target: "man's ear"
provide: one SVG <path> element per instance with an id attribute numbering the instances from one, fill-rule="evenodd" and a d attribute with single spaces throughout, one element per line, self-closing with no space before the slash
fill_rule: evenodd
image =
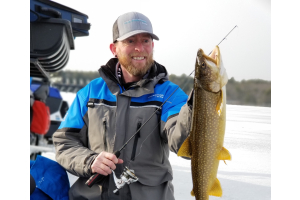
<path id="1" fill-rule="evenodd" d="M 112 53 L 114 56 L 115 57 L 117 57 L 116 48 L 116 44 L 112 43 L 110 45 L 110 49 Z"/>

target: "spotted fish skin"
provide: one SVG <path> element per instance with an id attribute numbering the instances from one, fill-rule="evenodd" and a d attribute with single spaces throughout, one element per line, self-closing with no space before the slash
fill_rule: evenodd
<path id="1" fill-rule="evenodd" d="M 217 177 L 217 173 L 220 160 L 231 160 L 231 156 L 228 150 L 223 147 L 225 133 L 226 117 L 226 84 L 228 80 L 226 72 L 223 66 L 219 48 L 217 45 L 210 57 L 204 54 L 203 49 L 198 49 L 195 67 L 193 107 L 191 131 L 189 137 L 184 142 L 178 152 L 178 156 L 191 157 L 191 162 L 193 185 L 193 189 L 191 193 L 198 200 L 208 200 L 210 195 L 222 197 L 222 191 L 220 183 Z"/>

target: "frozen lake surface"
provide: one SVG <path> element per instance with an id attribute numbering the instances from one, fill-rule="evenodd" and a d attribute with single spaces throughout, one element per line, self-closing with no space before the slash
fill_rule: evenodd
<path id="1" fill-rule="evenodd" d="M 224 145 L 232 154 L 232 161 L 226 161 L 227 165 L 223 164 L 225 163 L 220 161 L 218 175 L 217 176 L 221 183 L 223 194 L 222 198 L 214 197 L 210 197 L 211 200 L 255 200 L 267 200 L 271 199 L 271 108 L 261 107 L 243 106 L 227 105 L 227 117 L 225 138 Z M 189 194 L 192 189 L 191 166 L 190 161 L 182 159 L 173 153 L 170 156 L 170 161 L 173 168 L 174 178 L 173 182 L 175 189 L 175 195 L 176 199 L 180 199 L 191 200 L 196 199 Z"/>
<path id="2" fill-rule="evenodd" d="M 267 107 L 239 106 L 231 105 L 227 105 L 227 119 L 224 146 L 229 150 L 232 155 L 232 161 L 226 161 L 227 165 L 220 161 L 218 174 L 217 176 L 221 183 L 223 194 L 222 198 L 214 197 L 210 197 L 211 200 L 267 200 L 271 199 L 271 108 Z M 175 196 L 177 200 L 185 199 L 186 200 L 196 199 L 190 195 L 192 188 L 191 165 L 190 161 L 180 158 L 175 153 L 170 153 L 170 159 L 173 169 Z M 74 93 L 62 93 L 63 98 L 71 104 L 75 96 Z M 54 155 L 50 153 L 44 153 L 43 156 L 54 159 Z M 77 177 L 69 175 L 70 183 L 73 184 Z"/>

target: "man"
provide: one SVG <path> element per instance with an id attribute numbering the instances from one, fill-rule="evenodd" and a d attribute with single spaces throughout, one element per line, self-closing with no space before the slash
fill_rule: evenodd
<path id="1" fill-rule="evenodd" d="M 70 199 L 102 199 L 143 200 L 152 199 L 169 200 L 174 199 L 174 194 L 172 182 L 172 169 L 168 159 L 170 150 L 176 153 L 190 132 L 191 108 L 187 104 L 188 96 L 180 89 L 176 90 L 177 86 L 168 80 L 168 74 L 165 67 L 153 60 L 154 39 L 159 39 L 153 32 L 150 20 L 141 13 L 131 12 L 122 15 L 116 20 L 113 26 L 113 42 L 109 47 L 115 58 L 111 59 L 99 69 L 100 77 L 92 81 L 85 87 L 79 91 L 64 120 L 53 136 L 54 144 L 56 148 L 56 159 L 65 169 L 79 178 L 70 189 L 69 194 Z M 133 170 L 139 181 L 122 187 L 117 194 L 113 192 L 116 188 L 111 169 L 113 169 L 118 179 L 126 166 Z M 175 90 L 176 91 L 161 108 L 142 128 L 135 137 L 127 145 L 121 152 L 119 159 L 113 153 L 121 148 L 136 132 Z M 95 172 L 108 177 L 90 188 L 84 184 Z"/>

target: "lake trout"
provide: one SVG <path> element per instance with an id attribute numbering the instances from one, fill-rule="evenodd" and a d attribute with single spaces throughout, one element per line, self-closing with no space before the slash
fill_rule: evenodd
<path id="1" fill-rule="evenodd" d="M 228 80 L 227 74 L 222 62 L 220 51 L 217 45 L 210 56 L 205 55 L 202 49 L 198 49 L 195 67 L 193 105 L 191 131 L 188 137 L 183 143 L 179 150 L 177 155 L 191 158 L 191 163 L 193 186 L 191 193 L 191 195 L 196 197 L 196 200 L 209 200 L 209 195 L 221 197 L 222 195 L 222 191 L 220 183 L 217 177 L 217 173 L 220 160 L 231 160 L 231 155 L 227 149 L 223 147 L 225 131 L 226 117 L 226 84 Z"/>

